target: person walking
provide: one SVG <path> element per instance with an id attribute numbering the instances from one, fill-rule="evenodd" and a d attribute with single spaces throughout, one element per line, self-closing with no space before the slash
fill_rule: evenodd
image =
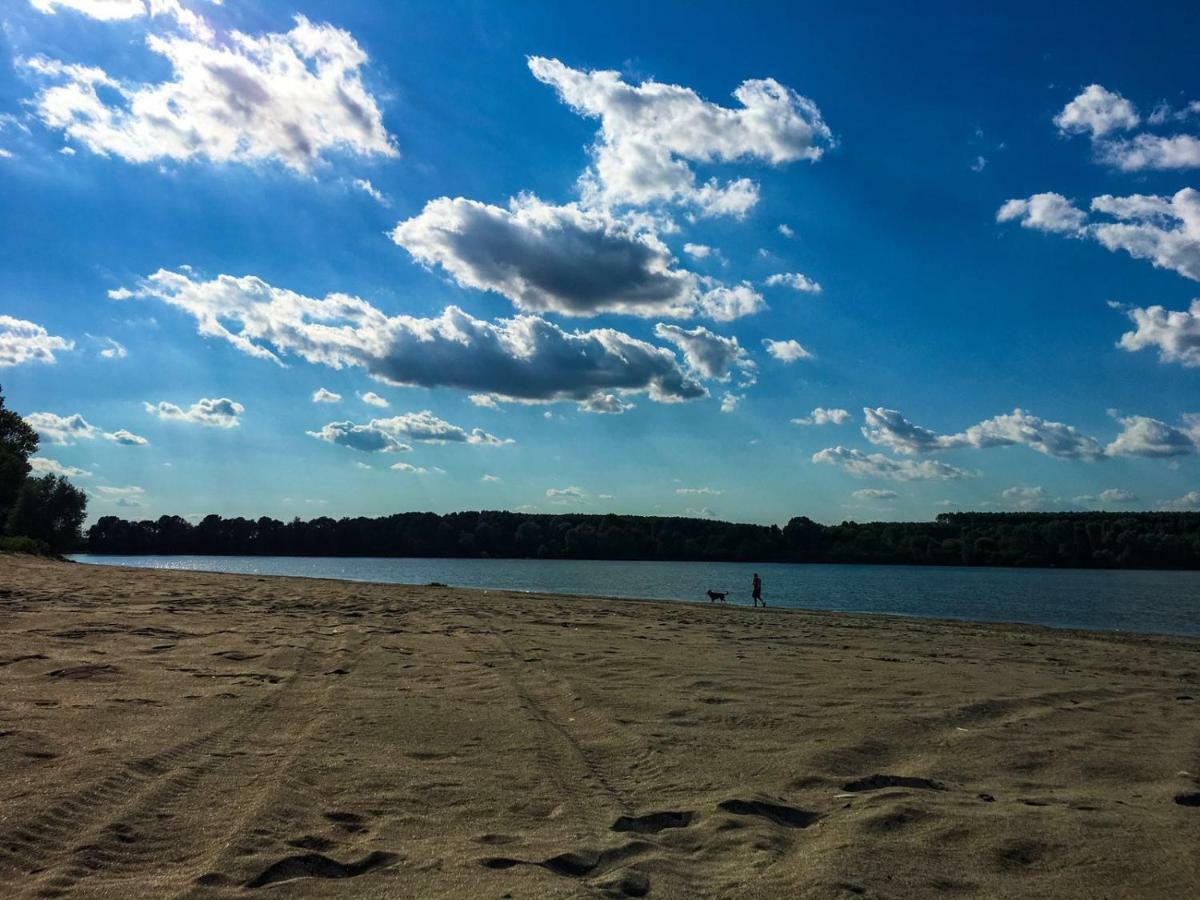
<path id="1" fill-rule="evenodd" d="M 752 596 L 754 607 L 757 607 L 761 603 L 762 607 L 766 609 L 766 604 L 762 597 L 762 582 L 758 573 L 754 573 L 752 583 Z"/>

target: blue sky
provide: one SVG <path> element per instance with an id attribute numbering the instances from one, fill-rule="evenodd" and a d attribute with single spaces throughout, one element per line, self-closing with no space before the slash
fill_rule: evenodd
<path id="1" fill-rule="evenodd" d="M 1194 65 L 1194 6 L 1028 5 L 1005 16 L 966 4 L 832 6 L 614 3 L 583 9 L 561 4 L 337 4 L 191 0 L 12 0 L 0 15 L 0 380 L 10 403 L 43 431 L 40 471 L 67 471 L 91 493 L 90 515 L 358 515 L 485 508 L 710 515 L 747 521 L 929 518 L 946 509 L 1200 509 L 1200 343 L 1200 217 L 1200 89 Z"/>

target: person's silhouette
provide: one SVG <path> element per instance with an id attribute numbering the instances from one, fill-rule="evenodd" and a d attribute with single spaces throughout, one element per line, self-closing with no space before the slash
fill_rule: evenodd
<path id="1" fill-rule="evenodd" d="M 754 573 L 752 583 L 752 597 L 755 608 L 761 603 L 764 608 L 767 606 L 762 597 L 762 583 L 758 573 Z"/>

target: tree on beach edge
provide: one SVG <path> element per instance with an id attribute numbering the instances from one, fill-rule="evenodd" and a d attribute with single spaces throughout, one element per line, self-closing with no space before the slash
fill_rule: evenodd
<path id="1" fill-rule="evenodd" d="M 39 438 L 33 428 L 16 412 L 6 407 L 3 392 L 0 386 L 0 550 L 11 550 L 58 553 L 74 549 L 82 543 L 82 525 L 85 517 L 87 500 L 86 494 L 63 477 L 52 474 L 33 476 L 29 459 L 38 450 Z"/>

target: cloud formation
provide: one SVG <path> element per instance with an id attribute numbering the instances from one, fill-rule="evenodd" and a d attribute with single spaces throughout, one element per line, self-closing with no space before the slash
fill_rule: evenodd
<path id="1" fill-rule="evenodd" d="M 313 403 L 338 403 L 343 399 L 341 395 L 321 387 L 312 394 L 311 399 Z"/>
<path id="2" fill-rule="evenodd" d="M 1119 94 L 1110 91 L 1098 84 L 1091 84 L 1063 108 L 1053 121 L 1063 133 L 1087 133 L 1093 138 L 1100 138 L 1114 131 L 1131 129 L 1140 125 L 1140 118 L 1133 104 Z"/>
<path id="3" fill-rule="evenodd" d="M 76 467 L 65 465 L 55 459 L 43 457 L 34 457 L 28 460 L 33 473 L 38 476 L 50 474 L 68 478 L 77 477 L 90 477 L 91 472 Z"/>
<path id="4" fill-rule="evenodd" d="M 1157 348 L 1159 359 L 1162 363 L 1178 363 L 1188 368 L 1200 367 L 1200 298 L 1193 300 L 1188 310 L 1170 311 L 1159 305 L 1142 308 L 1129 308 L 1126 312 L 1135 325 L 1135 330 L 1123 333 L 1118 343 L 1119 348 L 1132 352 L 1152 347 Z"/>
<path id="5" fill-rule="evenodd" d="M 240 416 L 246 411 L 243 405 L 228 398 L 201 398 L 185 410 L 175 404 L 165 401 L 154 404 L 147 402 L 143 404 L 145 411 L 164 421 L 176 421 L 226 429 L 230 429 L 240 425 Z"/>
<path id="6" fill-rule="evenodd" d="M 822 292 L 822 288 L 820 284 L 801 273 L 778 273 L 770 276 L 765 280 L 765 284 L 772 287 L 785 286 L 799 292 L 818 294 Z"/>
<path id="7" fill-rule="evenodd" d="M 853 496 L 857 499 L 867 501 L 885 501 L 897 499 L 899 496 L 898 492 L 888 489 L 861 489 L 853 492 Z"/>
<path id="8" fill-rule="evenodd" d="M 800 360 L 813 358 L 813 354 L 793 339 L 782 340 L 764 339 L 763 344 L 770 356 L 782 362 L 789 364 Z"/>
<path id="9" fill-rule="evenodd" d="M 1107 446 L 1106 451 L 1109 456 L 1134 456 L 1154 458 L 1165 458 L 1191 454 L 1198 450 L 1192 436 L 1186 432 L 1159 420 L 1144 416 L 1126 416 L 1118 419 L 1124 430 Z"/>
<path id="10" fill-rule="evenodd" d="M 381 408 L 385 408 L 389 406 L 389 401 L 374 392 L 369 391 L 359 395 L 360 400 L 366 404 Z"/>
<path id="11" fill-rule="evenodd" d="M 803 426 L 841 425 L 851 420 L 851 414 L 846 410 L 838 408 L 827 408 L 817 407 L 812 410 L 811 414 L 807 417 L 794 418 L 790 420 L 792 424 Z"/>
<path id="12" fill-rule="evenodd" d="M 1010 504 L 1023 511 L 1031 511 L 1044 508 L 1050 499 L 1047 491 L 1042 487 L 1011 487 L 1001 492 L 1001 497 Z"/>
<path id="13" fill-rule="evenodd" d="M 1128 131 L 1138 127 L 1142 121 L 1134 105 L 1122 96 L 1097 84 L 1092 84 L 1070 102 L 1054 120 L 1062 134 L 1081 133 L 1090 135 L 1095 155 L 1099 161 L 1124 171 L 1167 170 L 1200 167 L 1200 137 L 1190 134 L 1165 135 L 1145 132 L 1129 137 L 1116 137 L 1113 133 Z M 1157 126 L 1173 120 L 1185 120 L 1196 106 L 1195 102 L 1177 114 L 1163 104 L 1146 119 L 1149 124 Z"/>
<path id="14" fill-rule="evenodd" d="M 780 164 L 801 160 L 816 161 L 835 142 L 815 103 L 770 78 L 744 81 L 733 93 L 741 108 L 727 108 L 704 100 L 690 88 L 650 81 L 629 85 L 617 71 L 581 71 L 554 59 L 535 56 L 528 58 L 529 69 L 538 80 L 555 88 L 561 100 L 581 115 L 600 119 L 600 128 L 592 148 L 593 163 L 581 178 L 584 195 L 592 203 L 645 205 L 661 201 L 693 205 L 701 215 L 743 215 L 758 200 L 758 187 L 746 177 L 723 183 L 713 179 L 699 185 L 691 164 L 751 160 Z"/>
<path id="15" fill-rule="evenodd" d="M 572 204 L 553 205 L 526 194 L 513 200 L 507 209 L 463 198 L 444 197 L 428 202 L 421 213 L 396 225 L 390 237 L 423 265 L 442 268 L 459 286 L 500 293 L 521 310 L 554 312 L 574 316 L 592 316 L 606 312 L 684 318 L 699 314 L 723 321 L 758 312 L 765 306 L 760 295 L 747 285 L 730 287 L 675 267 L 675 259 L 644 216 L 618 216 L 609 211 Z"/>
<path id="16" fill-rule="evenodd" d="M 9 367 L 31 362 L 52 364 L 56 362 L 55 352 L 74 350 L 74 342 L 49 334 L 45 328 L 32 322 L 15 318 L 7 315 L 0 315 L 0 367 Z"/>
<path id="17" fill-rule="evenodd" d="M 819 451 L 812 456 L 813 463 L 834 465 L 857 477 L 872 477 L 903 481 L 928 480 L 955 480 L 971 476 L 970 472 L 938 461 L 928 460 L 894 459 L 880 453 L 866 454 L 858 450 L 838 446 Z"/>
<path id="18" fill-rule="evenodd" d="M 79 440 L 91 440 L 99 438 L 122 445 L 131 446 L 143 446 L 149 443 L 146 439 L 124 429 L 108 432 L 87 422 L 79 413 L 67 417 L 47 412 L 34 412 L 23 417 L 29 424 L 46 442 L 57 445 L 70 445 Z"/>
<path id="19" fill-rule="evenodd" d="M 955 434 L 940 434 L 911 422 L 900 411 L 881 408 L 864 408 L 863 436 L 870 442 L 904 454 L 917 454 L 964 447 L 977 448 L 1023 445 L 1049 456 L 1066 459 L 1096 459 L 1104 456 L 1104 449 L 1098 441 L 1081 433 L 1075 427 L 1029 414 L 1018 408 L 1009 414 L 1003 414 L 981 422 Z"/>
<path id="20" fill-rule="evenodd" d="M 326 424 L 321 430 L 306 432 L 311 436 L 325 441 L 365 452 L 393 452 L 410 450 L 411 446 L 404 441 L 438 444 L 457 443 L 486 446 L 501 446 L 514 441 L 499 438 L 479 428 L 468 430 L 450 423 L 426 410 L 373 420 L 368 423 L 359 425 L 349 422 L 334 422 Z"/>
<path id="21" fill-rule="evenodd" d="M 740 368 L 752 378 L 755 365 L 735 337 L 724 337 L 702 327 L 690 329 L 660 323 L 654 328 L 656 336 L 673 344 L 679 348 L 689 369 L 701 377 L 725 381 L 730 379 L 733 368 Z"/>
<path id="22" fill-rule="evenodd" d="M 147 36 L 147 47 L 170 65 L 170 80 L 144 84 L 123 82 L 98 69 L 39 56 L 19 61 L 29 74 L 50 83 L 32 101 L 41 122 L 98 154 L 115 156 L 132 163 L 205 159 L 215 163 L 276 161 L 298 172 L 307 172 L 329 151 L 396 156 L 375 98 L 365 89 L 359 72 L 368 59 L 350 33 L 297 16 L 292 31 L 255 36 L 234 32 L 219 42 L 196 16 L 184 23 L 186 33 Z"/>
<path id="23" fill-rule="evenodd" d="M 1001 206 L 996 216 L 998 222 L 1018 221 L 1022 227 L 1047 232 L 1078 235 L 1087 217 L 1085 213 L 1074 206 L 1068 199 L 1057 193 L 1048 192 L 1033 195 L 1025 199 L 1010 199 Z"/>
<path id="24" fill-rule="evenodd" d="M 435 318 L 390 317 L 360 298 L 333 293 L 320 300 L 271 286 L 257 277 L 222 275 L 208 281 L 195 281 L 188 273 L 160 270 L 142 281 L 128 296 L 157 299 L 194 317 L 201 335 L 225 340 L 247 355 L 283 364 L 283 356 L 294 355 L 310 363 L 338 368 L 360 367 L 379 380 L 395 385 L 455 388 L 515 401 L 540 402 L 563 400 L 585 401 L 610 392 L 644 393 L 656 402 L 676 402 L 706 397 L 706 389 L 682 368 L 673 352 L 614 330 L 567 331 L 537 316 L 523 316 L 492 322 L 476 319 L 452 305 Z"/>

